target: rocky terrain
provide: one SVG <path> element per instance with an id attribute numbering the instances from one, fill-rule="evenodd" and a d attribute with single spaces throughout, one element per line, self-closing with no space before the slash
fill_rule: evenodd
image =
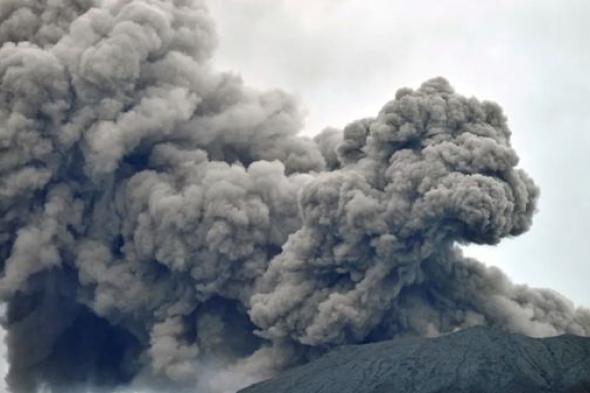
<path id="1" fill-rule="evenodd" d="M 472 328 L 439 338 L 404 338 L 372 344 L 345 346 L 329 353 L 313 362 L 290 370 L 273 379 L 248 387 L 238 393 L 451 393 L 473 392 L 484 393 L 508 392 L 529 393 L 556 393 L 560 392 L 577 393 L 590 392 L 590 339 L 569 335 L 539 339 L 507 333 L 487 328 Z"/>

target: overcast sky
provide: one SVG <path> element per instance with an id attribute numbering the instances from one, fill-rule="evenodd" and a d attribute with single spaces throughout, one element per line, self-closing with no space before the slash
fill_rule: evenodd
<path id="1" fill-rule="evenodd" d="M 490 264 L 498 265 L 517 282 L 554 289 L 568 296 L 579 305 L 590 306 L 590 197 L 590 153 L 590 23 L 590 1 L 485 1 L 299 0 L 210 0 L 209 4 L 217 24 L 220 42 L 215 61 L 218 67 L 239 72 L 248 84 L 262 88 L 280 87 L 299 96 L 309 113 L 304 133 L 312 135 L 327 126 L 341 127 L 351 120 L 375 115 L 384 103 L 393 98 L 396 90 L 404 86 L 415 88 L 427 78 L 445 76 L 460 94 L 496 101 L 504 108 L 513 132 L 513 143 L 521 158 L 521 166 L 530 173 L 542 190 L 539 209 L 532 229 L 527 234 L 502 242 L 498 247 L 471 247 L 467 252 Z"/>

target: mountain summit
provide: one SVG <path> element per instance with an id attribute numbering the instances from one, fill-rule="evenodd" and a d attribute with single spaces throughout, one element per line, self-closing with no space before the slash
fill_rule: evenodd
<path id="1" fill-rule="evenodd" d="M 502 392 L 519 393 L 590 393 L 590 339 L 569 335 L 541 339 L 512 334 L 488 328 L 477 327 L 436 338 L 403 338 L 377 343 L 341 347 L 308 364 L 292 369 L 273 379 L 248 387 L 238 393 L 447 393 L 498 393 Z"/>

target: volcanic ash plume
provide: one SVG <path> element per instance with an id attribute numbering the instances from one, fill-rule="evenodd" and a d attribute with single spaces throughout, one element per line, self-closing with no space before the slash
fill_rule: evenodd
<path id="1" fill-rule="evenodd" d="M 313 140 L 297 136 L 303 121 L 296 100 L 281 91 L 261 92 L 245 87 L 237 76 L 212 70 L 209 61 L 216 39 L 205 5 L 193 0 L 5 0 L 0 3 L 0 249 L 0 296 L 6 304 L 5 326 L 10 366 L 8 381 L 13 393 L 28 393 L 44 389 L 62 393 L 130 386 L 159 391 L 228 392 L 342 344 L 380 340 L 402 335 L 436 335 L 475 325 L 490 325 L 535 336 L 563 333 L 590 334 L 590 315 L 553 292 L 514 285 L 499 271 L 462 256 L 458 243 L 497 244 L 502 237 L 518 235 L 530 227 L 538 190 L 525 173 L 516 167 L 518 159 L 509 142 L 510 132 L 498 105 L 458 96 L 442 77 L 428 81 L 417 90 L 403 89 L 374 117 L 353 122 L 343 130 L 327 129 Z"/>

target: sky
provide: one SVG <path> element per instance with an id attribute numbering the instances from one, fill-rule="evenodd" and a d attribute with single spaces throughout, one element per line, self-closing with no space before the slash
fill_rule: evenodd
<path id="1" fill-rule="evenodd" d="M 298 96 L 307 113 L 307 120 L 303 133 L 313 136 L 327 126 L 342 127 L 352 120 L 375 115 L 400 87 L 417 88 L 423 81 L 436 76 L 445 76 L 460 94 L 498 102 L 503 107 L 513 133 L 513 144 L 521 159 L 520 164 L 541 188 L 541 197 L 532 230 L 516 238 L 505 240 L 497 246 L 469 246 L 466 253 L 503 270 L 516 282 L 536 287 L 547 287 L 566 295 L 578 305 L 590 307 L 590 239 L 590 177 L 586 172 L 590 167 L 590 49 L 588 45 L 590 2 L 584 0 L 556 1 L 484 1 L 452 0 L 446 1 L 350 0 L 209 0 L 209 6 L 217 25 L 219 44 L 214 61 L 217 68 L 238 72 L 249 85 L 260 88 L 281 88 Z"/>

